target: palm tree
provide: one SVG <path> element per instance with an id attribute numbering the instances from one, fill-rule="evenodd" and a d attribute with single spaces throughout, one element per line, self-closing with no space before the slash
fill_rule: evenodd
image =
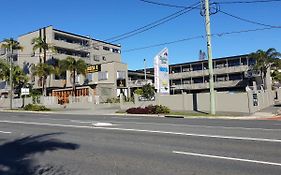
<path id="1" fill-rule="evenodd" d="M 269 69 L 270 69 L 272 65 L 279 65 L 279 60 L 281 56 L 281 54 L 274 49 L 275 48 L 270 48 L 266 51 L 262 50 L 258 50 L 250 55 L 251 57 L 256 59 L 256 63 L 254 67 L 255 70 L 257 70 L 261 71 L 261 75 L 263 83 L 265 86 L 266 87 L 265 83 L 267 82 L 265 81 L 268 70 Z"/>
<path id="2" fill-rule="evenodd" d="M 9 78 L 9 64 L 6 62 L 2 60 L 0 60 L 0 80 L 5 80 L 6 82 Z"/>
<path id="3" fill-rule="evenodd" d="M 60 61 L 59 64 L 62 71 L 70 71 L 72 76 L 72 82 L 73 92 L 73 96 L 76 96 L 75 89 L 75 84 L 76 74 L 81 74 L 85 76 L 86 75 L 86 71 L 87 65 L 84 60 L 80 59 L 77 60 L 72 57 L 68 57 L 65 59 Z"/>
<path id="4" fill-rule="evenodd" d="M 48 50 L 55 50 L 54 47 L 50 46 L 50 44 L 46 43 L 47 42 L 40 37 L 36 37 L 38 38 L 34 38 L 32 39 L 33 49 L 34 53 L 38 48 L 40 51 L 40 53 L 42 49 L 43 51 L 43 63 L 47 62 L 46 61 L 47 54 L 46 56 L 47 49 Z M 42 63 L 42 59 L 40 54 L 39 56 L 40 60 L 40 63 Z"/>
<path id="5" fill-rule="evenodd" d="M 5 49 L 6 49 L 11 52 L 11 56 L 13 54 L 13 50 L 22 50 L 23 48 L 21 45 L 20 47 L 20 43 L 12 38 L 8 39 L 4 39 L 3 44 L 0 46 Z"/>
<path id="6" fill-rule="evenodd" d="M 15 89 L 19 90 L 20 88 L 26 84 L 27 84 L 28 80 L 28 78 L 22 69 L 18 66 L 13 66 L 12 69 L 12 84 L 14 85 Z M 10 74 L 10 65 L 7 63 L 1 60 L 0 63 L 0 79 L 5 80 L 8 82 L 11 80 L 9 80 Z"/>
<path id="7" fill-rule="evenodd" d="M 53 73 L 54 73 L 54 67 L 51 65 L 43 63 L 39 63 L 39 64 L 32 66 L 31 71 L 33 76 L 38 76 L 40 81 L 41 81 L 42 87 L 42 93 L 45 97 L 46 95 L 46 89 L 45 85 L 47 77 Z"/>
<path id="8" fill-rule="evenodd" d="M 11 67 L 9 75 L 10 80 L 12 79 L 12 74 L 13 66 L 12 62 L 13 56 L 13 51 L 16 50 L 22 50 L 23 48 L 18 41 L 17 41 L 12 38 L 8 39 L 4 39 L 3 44 L 0 46 L 3 48 L 9 51 L 10 51 L 11 56 L 10 57 L 10 69 Z M 12 109 L 12 99 L 13 85 L 13 81 L 10 81 L 10 105 L 10 109 Z"/>

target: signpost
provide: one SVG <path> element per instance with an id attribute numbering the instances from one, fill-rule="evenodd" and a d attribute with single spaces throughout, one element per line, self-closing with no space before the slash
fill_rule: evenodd
<path id="1" fill-rule="evenodd" d="M 25 105 L 25 101 L 26 95 L 29 95 L 30 93 L 30 89 L 28 88 L 21 88 L 21 95 L 23 99 L 23 102 L 22 107 L 26 106 Z"/>
<path id="2" fill-rule="evenodd" d="M 168 56 L 168 50 L 169 49 L 165 48 L 155 56 L 154 61 L 155 87 L 157 89 L 157 93 L 165 94 L 169 94 L 170 93 L 169 80 L 169 73 Z"/>

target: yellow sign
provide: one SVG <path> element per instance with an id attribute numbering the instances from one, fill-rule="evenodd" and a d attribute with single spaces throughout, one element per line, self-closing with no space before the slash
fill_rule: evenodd
<path id="1" fill-rule="evenodd" d="M 94 65 L 87 67 L 87 73 L 92 73 L 101 71 L 101 65 Z"/>

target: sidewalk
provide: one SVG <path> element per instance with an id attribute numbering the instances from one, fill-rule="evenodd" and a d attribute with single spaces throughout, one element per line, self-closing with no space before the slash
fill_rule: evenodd
<path id="1" fill-rule="evenodd" d="M 230 116 L 232 115 L 210 116 L 205 115 L 199 116 L 201 115 L 192 116 L 194 115 L 187 116 L 181 115 L 177 115 L 149 114 L 150 115 L 144 114 L 133 114 L 119 113 L 115 113 L 120 109 L 115 107 L 104 109 L 89 109 L 83 108 L 85 109 L 77 108 L 67 108 L 69 107 L 64 108 L 63 106 L 60 108 L 53 108 L 52 111 L 32 111 L 12 110 L 12 111 L 8 109 L 0 108 L 0 112 L 16 112 L 37 113 L 42 113 L 59 114 L 80 115 L 113 115 L 122 117 L 123 116 L 130 116 L 135 117 L 133 116 L 154 117 L 160 117 L 181 118 L 194 118 L 221 119 L 228 119 L 249 120 L 280 120 L 281 122 L 281 115 L 276 115 L 277 111 L 281 109 L 281 107 L 276 107 L 272 106 L 260 111 L 255 113 L 251 115 L 247 115 L 247 116 L 243 115 L 239 116 L 240 115 Z"/>

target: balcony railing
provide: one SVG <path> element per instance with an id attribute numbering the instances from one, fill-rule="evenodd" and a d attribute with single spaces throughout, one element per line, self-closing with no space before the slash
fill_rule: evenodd
<path id="1" fill-rule="evenodd" d="M 141 87 L 147 84 L 149 84 L 153 85 L 152 80 L 129 80 L 128 82 L 128 86 L 131 87 Z"/>
<path id="2" fill-rule="evenodd" d="M 206 83 L 199 83 L 189 84 L 173 85 L 174 89 L 188 89 L 192 90 L 197 89 L 207 89 L 209 88 L 209 84 L 208 82 Z M 230 87 L 234 87 L 238 85 L 242 80 L 234 80 L 232 81 L 227 81 L 215 82 L 214 84 L 215 88 Z"/>
<path id="3" fill-rule="evenodd" d="M 188 72 L 172 73 L 169 75 L 170 79 L 177 79 L 193 77 L 204 76 L 208 76 L 209 74 L 208 68 L 203 70 L 193 71 Z M 221 74 L 234 73 L 243 72 L 247 71 L 249 67 L 246 65 L 241 65 L 239 66 L 226 67 L 216 68 L 214 70 L 214 74 Z"/>

